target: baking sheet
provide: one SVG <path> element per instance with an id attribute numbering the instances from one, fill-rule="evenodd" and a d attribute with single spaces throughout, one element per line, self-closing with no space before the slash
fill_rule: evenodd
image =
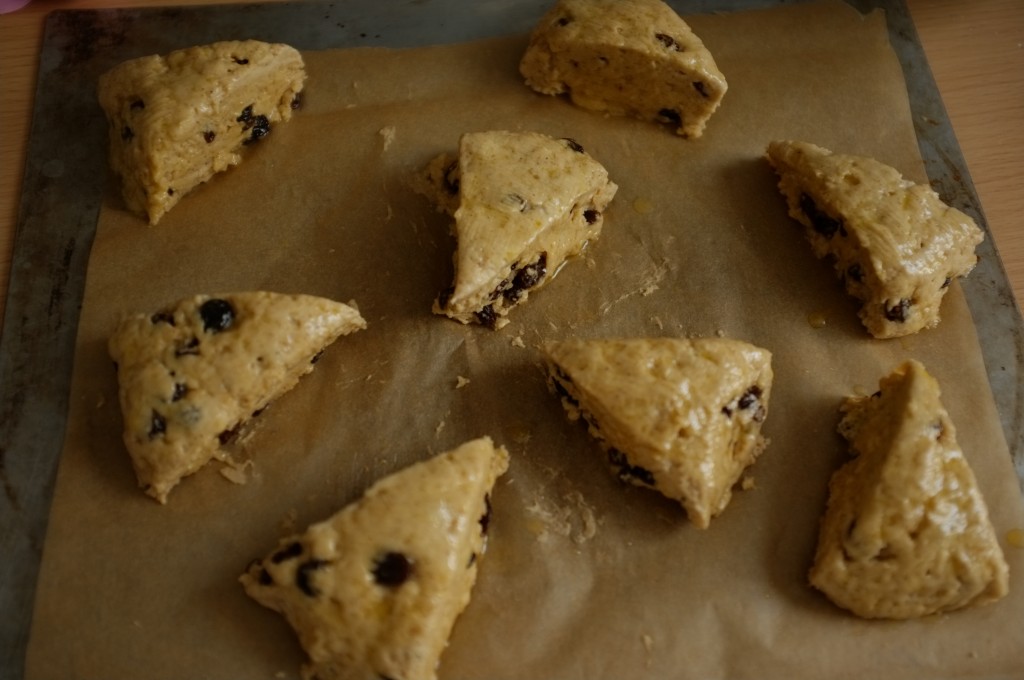
<path id="1" fill-rule="evenodd" d="M 801 583 L 814 538 L 810 518 L 823 506 L 824 481 L 842 455 L 833 430 L 835 401 L 851 389 L 869 388 L 898 356 L 923 357 L 942 382 L 958 385 L 946 400 L 955 421 L 993 425 L 960 433 L 965 449 L 988 451 L 995 466 L 978 472 L 1003 534 L 1022 520 L 972 324 L 962 294 L 954 287 L 939 331 L 894 343 L 869 341 L 826 268 L 814 262 L 780 209 L 770 172 L 758 158 L 768 137 L 797 136 L 886 159 L 916 179 L 924 179 L 900 73 L 879 15 L 863 22 L 848 9 L 831 7 L 838 14 L 809 23 L 802 7 L 755 15 L 694 18 L 693 25 L 713 49 L 733 88 L 704 140 L 689 144 L 638 122 L 602 119 L 525 92 L 513 73 L 522 39 L 416 54 L 310 55 L 309 106 L 246 164 L 187 199 L 155 230 L 141 230 L 116 212 L 116 195 L 110 192 L 95 250 L 81 328 L 69 434 L 48 542 L 40 589 L 29 667 L 30 676 L 131 677 L 145 659 L 164 658 L 168 675 L 216 675 L 217 659 L 228 659 L 227 676 L 294 671 L 301 656 L 280 619 L 244 599 L 232 581 L 235 572 L 273 545 L 284 524 L 300 526 L 330 513 L 382 474 L 476 434 L 490 434 L 517 453 L 481 581 L 441 669 L 453 677 L 633 675 L 637 669 L 681 677 L 794 677 L 794 667 L 826 677 L 867 662 L 874 677 L 935 669 L 1014 673 L 1013 636 L 988 639 L 1002 612 L 1020 612 L 1020 599 L 935 622 L 864 626 L 838 614 Z M 333 347 L 312 377 L 267 414 L 240 455 L 253 457 L 255 477 L 244 487 L 233 487 L 210 470 L 185 483 L 163 510 L 137 492 L 119 442 L 114 383 L 101 346 L 117 311 L 159 306 L 201 284 L 208 290 L 262 286 L 357 299 L 372 328 Z M 759 488 L 741 495 L 705 535 L 686 527 L 677 508 L 639 490 L 621 490 L 607 475 L 583 433 L 567 426 L 556 402 L 545 394 L 532 349 L 541 338 L 642 332 L 652 334 L 728 333 L 764 344 L 776 352 L 777 396 L 768 424 L 773 446 L 754 470 Z M 609 215 L 605 234 L 583 262 L 529 302 L 500 334 L 458 326 L 425 312 L 448 275 L 445 221 L 409 195 L 405 175 L 435 152 L 454 146 L 459 131 L 510 125 L 577 137 L 623 187 Z M 880 653 L 848 659 L 831 643 L 851 635 Z M 409 388 L 427 385 L 436 402 L 410 410 Z M 659 601 L 689 612 L 669 625 L 652 612 Z M 410 75 L 404 83 L 361 76 L 377 68 Z M 538 602 L 528 616 L 509 615 L 508 600 Z M 728 597 L 691 597 L 726 578 Z M 254 220 L 240 225 L 233 201 L 242 196 Z M 812 313 L 825 313 L 830 325 L 815 331 L 805 320 Z M 899 641 L 911 640 L 919 658 L 907 659 Z M 812 640 L 804 657 L 786 643 Z M 828 667 L 816 666 L 823 644 L 830 650 Z M 344 148 L 324 164 L 316 151 Z M 766 50 L 776 57 L 776 69 L 763 66 Z M 758 32 L 756 47 L 735 37 Z M 808 54 L 835 58 L 808 66 Z M 307 418 L 299 439 L 290 425 Z M 148 285 L 124 289 L 134 275 Z M 512 633 L 522 646 L 500 645 Z M 762 314 L 767 299 L 779 314 Z M 964 638 L 961 627 L 985 633 Z M 669 192 L 654 189 L 670 176 Z M 109 646 L 112 630 L 126 635 Z M 456 391 L 459 374 L 471 383 Z"/>

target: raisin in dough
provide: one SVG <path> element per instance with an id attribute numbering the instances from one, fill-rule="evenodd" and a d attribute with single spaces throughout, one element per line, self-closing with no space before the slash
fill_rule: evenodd
<path id="1" fill-rule="evenodd" d="M 969 216 L 944 204 L 931 188 L 905 180 L 896 169 L 869 158 L 836 154 L 815 145 L 791 140 L 770 143 L 766 156 L 779 175 L 779 189 L 786 198 L 790 217 L 801 223 L 817 257 L 834 259 L 837 274 L 844 281 L 847 292 L 863 303 L 858 316 L 876 339 L 905 336 L 938 324 L 941 301 L 952 279 L 968 274 L 976 264 L 975 248 L 983 239 L 983 233 Z"/>
<path id="2" fill-rule="evenodd" d="M 233 438 L 241 424 L 296 384 L 301 376 L 311 371 L 320 351 L 340 336 L 364 328 L 366 323 L 355 309 L 342 303 L 311 296 L 294 296 L 263 292 L 248 292 L 211 297 L 199 295 L 151 315 L 142 313 L 123 319 L 109 340 L 109 353 L 118 367 L 119 397 L 124 419 L 124 439 L 140 484 L 150 496 L 165 504 L 169 492 L 182 478 L 195 472 L 212 459 L 226 457 L 220 446 Z"/>
<path id="3" fill-rule="evenodd" d="M 109 124 L 111 166 L 121 178 L 123 198 L 129 210 L 156 224 L 185 194 L 214 175 L 241 162 L 243 146 L 267 136 L 273 124 L 289 120 L 306 76 L 301 55 L 291 46 L 251 41 L 217 42 L 176 51 L 164 56 L 152 55 L 122 63 L 100 77 L 98 95 Z"/>
<path id="4" fill-rule="evenodd" d="M 727 83 L 702 41 L 670 7 L 659 0 L 560 0 L 541 20 L 532 33 L 528 47 L 520 63 L 520 71 L 529 86 L 540 93 L 551 95 L 567 94 L 573 103 L 586 109 L 671 124 L 683 137 L 701 137 L 707 121 L 718 108 L 727 89 Z"/>
<path id="5" fill-rule="evenodd" d="M 311 662 L 303 668 L 303 677 L 321 680 L 362 680 L 366 679 L 425 680 L 435 679 L 438 663 L 457 617 L 467 607 L 486 539 L 491 512 L 490 495 L 496 479 L 508 468 L 508 454 L 504 448 L 495 448 L 490 438 L 481 438 L 392 474 L 373 485 L 362 498 L 325 521 L 312 526 L 303 534 L 283 539 L 276 550 L 262 561 L 254 562 L 240 579 L 247 593 L 259 603 L 284 615 L 296 632 Z"/>
<path id="6" fill-rule="evenodd" d="M 454 216 L 453 230 L 457 240 L 454 284 L 435 301 L 433 311 L 464 323 L 477 323 L 496 329 L 508 324 L 507 312 L 553 278 L 568 258 L 577 255 L 602 232 L 603 212 L 618 190 L 604 169 L 574 140 L 553 138 L 538 133 L 495 131 L 463 134 L 457 159 L 444 154 L 427 165 L 427 193 L 442 210 Z"/>
<path id="7" fill-rule="evenodd" d="M 975 478 L 957 443 L 954 426 L 941 403 L 938 383 L 919 362 L 909 361 L 881 381 L 880 391 L 870 397 L 851 397 L 844 401 L 839 429 L 855 457 L 835 473 L 829 485 L 830 497 L 821 523 L 816 558 L 810 572 L 810 582 L 836 604 L 862 617 L 904 619 L 988 603 L 1003 597 L 1008 591 L 1008 569 Z"/>
<path id="8" fill-rule="evenodd" d="M 707 529 L 711 518 L 722 512 L 731 498 L 731 490 L 746 469 L 762 451 L 766 443 L 760 431 L 767 412 L 773 377 L 770 352 L 744 342 L 725 338 L 689 339 L 664 339 L 574 340 L 547 343 L 544 348 L 550 388 L 559 395 L 571 421 L 582 418 L 606 451 L 613 470 L 623 481 L 654 488 L 683 505 L 692 524 Z"/>

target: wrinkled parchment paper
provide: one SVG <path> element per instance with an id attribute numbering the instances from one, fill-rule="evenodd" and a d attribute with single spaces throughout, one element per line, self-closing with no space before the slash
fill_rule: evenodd
<path id="1" fill-rule="evenodd" d="M 190 194 L 153 229 L 125 212 L 113 186 L 106 199 L 91 260 L 76 359 L 70 420 L 45 551 L 28 659 L 30 678 L 296 678 L 303 654 L 283 618 L 247 599 L 236 580 L 249 561 L 272 550 L 281 535 L 331 515 L 386 473 L 485 433 L 510 449 L 514 460 L 495 493 L 492 535 L 471 604 L 457 623 L 439 670 L 442 678 L 887 678 L 1020 677 L 1024 670 L 1024 550 L 1010 546 L 1009 531 L 1024 526 L 1020 495 L 991 399 L 970 314 L 956 284 L 946 297 L 940 328 L 897 341 L 870 339 L 827 265 L 815 259 L 785 209 L 762 151 L 772 138 L 801 138 L 840 151 L 872 155 L 924 181 L 903 80 L 880 14 L 863 17 L 844 5 L 827 3 L 691 19 L 731 83 L 725 101 L 701 140 L 686 141 L 655 125 L 591 114 L 524 88 L 515 69 L 526 37 L 406 51 L 364 49 L 305 54 L 309 72 L 304 108 L 251 151 L 246 162 Z M 867 622 L 845 614 L 805 584 L 829 476 L 846 456 L 835 428 L 842 396 L 876 389 L 877 379 L 908 357 L 919 358 L 936 375 L 1011 565 L 1011 595 L 995 605 L 911 622 Z M 115 377 L 104 342 L 121 312 L 153 310 L 194 293 L 253 289 L 317 294 L 358 303 L 370 327 L 331 346 L 313 373 L 266 412 L 236 447 L 235 485 L 212 465 L 182 483 L 163 508 L 138 491 L 121 439 Z M 765 431 L 772 443 L 751 471 L 755 481 L 703 533 L 686 522 L 681 508 L 658 494 L 618 484 L 582 427 L 570 424 L 542 381 L 536 348 L 542 340 L 569 337 L 716 335 L 746 339 L 773 351 L 776 379 Z M 511 324 L 498 333 L 430 315 L 430 302 L 451 276 L 448 222 L 409 189 L 408 177 L 436 153 L 454 148 L 462 131 L 527 128 L 578 140 L 621 185 L 600 240 L 511 316 Z"/>

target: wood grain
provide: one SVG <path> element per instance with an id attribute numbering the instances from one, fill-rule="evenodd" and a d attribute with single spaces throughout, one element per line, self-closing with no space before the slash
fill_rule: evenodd
<path id="1" fill-rule="evenodd" d="M 907 0 L 939 89 L 961 147 L 995 241 L 1018 301 L 1024 298 L 1024 225 L 1020 225 L 1024 207 L 1024 5 L 1020 0 Z M 0 79 L 5 93 L 0 99 L 0 316 L 4 310 L 18 210 L 44 18 L 52 10 L 142 6 L 156 4 L 129 0 L 37 0 L 15 13 L 0 16 Z M 209 4 L 203 0 L 174 0 L 176 5 Z"/>

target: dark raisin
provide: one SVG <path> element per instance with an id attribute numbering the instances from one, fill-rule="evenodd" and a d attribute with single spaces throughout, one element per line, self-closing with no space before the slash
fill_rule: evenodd
<path id="1" fill-rule="evenodd" d="M 474 314 L 474 315 L 478 323 L 489 328 L 494 329 L 498 317 L 494 310 L 492 305 L 489 304 Z"/>
<path id="2" fill-rule="evenodd" d="M 295 580 L 296 586 L 309 597 L 315 597 L 320 593 L 310 581 L 311 573 L 325 566 L 328 562 L 314 558 L 305 562 L 298 567 L 296 571 Z"/>
<path id="3" fill-rule="evenodd" d="M 739 408 L 744 410 L 748 409 L 759 401 L 762 391 L 760 387 L 756 385 L 754 385 L 747 390 L 740 398 L 738 402 Z"/>
<path id="4" fill-rule="evenodd" d="M 600 212 L 594 209 L 589 209 L 584 211 L 584 217 L 587 224 L 591 225 L 595 223 L 600 216 Z"/>
<path id="5" fill-rule="evenodd" d="M 513 280 L 509 289 L 504 292 L 505 298 L 510 302 L 514 303 L 518 301 L 523 291 L 527 290 L 537 285 L 543 278 L 546 274 L 546 262 L 547 252 L 542 252 L 537 261 L 525 267 L 517 272 Z"/>
<path id="6" fill-rule="evenodd" d="M 639 466 L 632 465 L 624 453 L 614 448 L 610 448 L 608 453 L 609 461 L 616 469 L 617 475 L 621 481 L 628 482 L 632 480 L 637 480 L 649 486 L 655 486 L 655 481 L 653 475 L 649 470 Z"/>
<path id="7" fill-rule="evenodd" d="M 864 276 L 862 268 L 858 264 L 854 264 L 847 269 L 846 274 L 847 277 L 852 280 L 859 283 L 863 281 L 863 276 Z"/>
<path id="8" fill-rule="evenodd" d="M 884 315 L 887 320 L 900 323 L 906 322 L 913 302 L 905 298 L 900 300 L 897 304 L 891 307 L 886 307 Z"/>
<path id="9" fill-rule="evenodd" d="M 736 409 L 747 410 L 757 406 L 750 418 L 756 422 L 762 422 L 766 416 L 766 409 L 760 402 L 760 398 L 762 394 L 762 390 L 758 385 L 752 386 L 742 395 L 722 408 L 722 413 L 729 417 L 731 417 Z"/>
<path id="10" fill-rule="evenodd" d="M 183 383 L 175 383 L 171 399 L 172 403 L 178 401 L 186 395 L 188 391 L 188 387 Z"/>
<path id="11" fill-rule="evenodd" d="M 169 312 L 157 312 L 151 316 L 151 323 L 155 324 L 160 323 L 166 323 L 172 326 L 175 326 L 175 320 L 173 314 Z"/>
<path id="12" fill-rule="evenodd" d="M 441 291 L 438 296 L 437 301 L 438 306 L 442 309 L 446 307 L 451 297 L 454 292 L 454 286 L 449 286 Z"/>
<path id="13" fill-rule="evenodd" d="M 268 586 L 274 583 L 273 579 L 269 572 L 265 568 L 261 568 L 259 575 L 258 580 L 261 585 Z"/>
<path id="14" fill-rule="evenodd" d="M 124 126 L 121 132 L 122 139 L 126 141 L 130 141 L 134 137 L 134 133 L 131 127 L 127 126 Z"/>
<path id="15" fill-rule="evenodd" d="M 316 364 L 320 359 L 323 354 L 324 350 L 320 349 L 310 360 L 310 364 Z"/>
<path id="16" fill-rule="evenodd" d="M 400 552 L 390 551 L 378 558 L 375 563 L 372 572 L 376 583 L 386 587 L 397 587 L 403 584 L 412 574 L 412 562 Z"/>
<path id="17" fill-rule="evenodd" d="M 704 98 L 708 98 L 710 96 L 706 90 L 706 84 L 702 81 L 693 81 L 692 85 L 697 92 Z"/>
<path id="18" fill-rule="evenodd" d="M 950 285 L 952 281 L 952 277 L 947 276 L 944 280 L 943 284 L 941 286 L 942 290 L 946 288 Z"/>
<path id="19" fill-rule="evenodd" d="M 675 110 L 667 108 L 663 108 L 658 113 L 657 117 L 661 122 L 676 125 L 681 125 L 681 117 L 679 112 Z"/>
<path id="20" fill-rule="evenodd" d="M 303 552 L 303 547 L 301 543 L 297 542 L 293 542 L 274 553 L 271 558 L 272 563 L 277 564 L 301 556 Z"/>
<path id="21" fill-rule="evenodd" d="M 814 230 L 829 240 L 842 226 L 841 221 L 832 218 L 820 211 L 812 198 L 807 193 L 802 193 L 799 202 L 801 210 L 805 213 L 812 224 Z"/>
<path id="22" fill-rule="evenodd" d="M 199 346 L 199 339 L 193 336 L 188 342 L 176 348 L 175 352 L 175 356 L 179 357 L 187 355 L 200 355 Z"/>
<path id="23" fill-rule="evenodd" d="M 166 431 L 166 422 L 163 416 L 155 410 L 153 410 L 151 416 L 151 422 L 148 434 L 149 438 L 153 439 L 165 433 Z"/>
<path id="24" fill-rule="evenodd" d="M 233 61 L 237 64 L 241 65 L 245 65 L 249 63 L 249 61 L 247 58 L 243 58 L 233 57 Z"/>
<path id="25" fill-rule="evenodd" d="M 143 100 L 139 99 L 134 99 L 130 105 L 130 109 L 135 110 L 140 110 L 145 108 L 145 104 Z"/>
<path id="26" fill-rule="evenodd" d="M 655 38 L 664 45 L 665 49 L 671 49 L 678 52 L 684 51 L 683 49 L 673 37 L 663 33 L 656 33 Z"/>
<path id="27" fill-rule="evenodd" d="M 268 118 L 262 114 L 253 119 L 251 135 L 249 139 L 244 141 L 243 143 L 247 144 L 255 142 L 269 134 L 270 130 L 270 123 Z"/>
<path id="28" fill-rule="evenodd" d="M 457 175 L 458 165 L 458 161 L 453 161 L 444 169 L 444 188 L 452 195 L 458 195 L 460 188 L 460 183 L 459 178 Z"/>
<path id="29" fill-rule="evenodd" d="M 201 317 L 203 321 L 205 331 L 216 333 L 224 331 L 231 327 L 234 321 L 235 311 L 232 305 L 226 300 L 216 298 L 208 300 L 201 305 L 199 311 Z"/>
<path id="30" fill-rule="evenodd" d="M 479 519 L 479 523 L 481 527 L 481 535 L 487 535 L 492 513 L 492 508 L 489 494 L 485 494 L 484 500 L 485 504 L 485 512 Z"/>
<path id="31" fill-rule="evenodd" d="M 296 110 L 300 108 L 302 104 L 301 94 L 296 94 L 291 101 L 290 106 L 292 110 Z"/>
<path id="32" fill-rule="evenodd" d="M 203 137 L 206 143 L 212 143 L 216 137 L 216 133 L 213 131 L 207 131 L 203 133 Z"/>
<path id="33" fill-rule="evenodd" d="M 241 423 L 239 423 L 234 426 L 218 434 L 218 441 L 222 446 L 226 446 L 236 440 L 240 430 Z"/>
<path id="34" fill-rule="evenodd" d="M 498 284 L 489 296 L 489 300 L 493 302 L 503 295 L 507 296 L 513 293 L 512 286 L 510 278 L 507 277 Z"/>
<path id="35" fill-rule="evenodd" d="M 565 26 L 572 22 L 572 17 L 562 17 L 559 18 L 556 22 L 558 26 Z"/>
<path id="36" fill-rule="evenodd" d="M 242 122 L 246 130 L 250 127 L 253 117 L 253 105 L 248 105 L 250 106 L 245 107 L 241 113 L 236 119 L 237 122 Z"/>
<path id="37" fill-rule="evenodd" d="M 551 383 L 556 394 L 567 401 L 573 406 L 579 408 L 579 403 L 568 390 L 562 381 L 563 379 L 567 382 L 572 382 L 565 378 L 553 378 Z"/>
<path id="38" fill-rule="evenodd" d="M 563 138 L 563 140 L 570 149 L 578 153 L 585 153 L 584 147 L 575 140 L 571 138 Z"/>

